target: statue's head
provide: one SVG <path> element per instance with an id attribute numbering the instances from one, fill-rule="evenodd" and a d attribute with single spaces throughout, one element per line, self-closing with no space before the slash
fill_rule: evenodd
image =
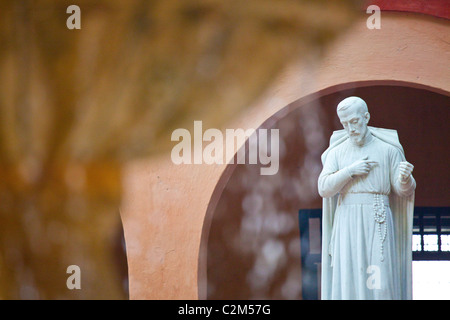
<path id="1" fill-rule="evenodd" d="M 367 127 L 370 117 L 368 110 L 367 105 L 364 100 L 358 97 L 352 96 L 345 99 L 338 104 L 337 109 L 337 113 L 341 123 L 346 131 L 352 143 L 359 145 L 363 145 L 367 132 Z"/>

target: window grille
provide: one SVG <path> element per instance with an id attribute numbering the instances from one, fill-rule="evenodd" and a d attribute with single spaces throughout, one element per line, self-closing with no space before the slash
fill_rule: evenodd
<path id="1" fill-rule="evenodd" d="M 412 248 L 413 252 L 413 260 L 450 260 L 450 207 L 414 207 Z M 303 209 L 299 211 L 299 221 L 301 248 L 302 288 L 302 295 L 304 300 L 315 299 L 319 299 L 320 295 L 321 241 L 322 209 Z"/>
<path id="2" fill-rule="evenodd" d="M 414 211 L 413 232 L 413 260 L 450 260 L 450 207 L 416 207 Z"/>

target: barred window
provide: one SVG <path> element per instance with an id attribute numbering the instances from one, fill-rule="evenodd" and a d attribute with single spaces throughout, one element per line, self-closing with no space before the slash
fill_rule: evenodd
<path id="1" fill-rule="evenodd" d="M 413 236 L 412 246 L 413 254 L 413 260 L 450 260 L 450 208 L 446 207 L 416 207 L 414 211 Z"/>
<path id="2" fill-rule="evenodd" d="M 413 227 L 412 248 L 414 261 L 429 261 L 433 260 L 436 264 L 440 261 L 450 261 L 450 207 L 414 207 L 414 214 Z M 320 251 L 322 215 L 322 209 L 304 209 L 299 211 L 299 222 L 301 249 L 302 277 L 302 293 L 303 299 L 318 299 L 320 296 L 320 276 L 321 258 Z M 421 269 L 416 266 L 417 272 Z"/>

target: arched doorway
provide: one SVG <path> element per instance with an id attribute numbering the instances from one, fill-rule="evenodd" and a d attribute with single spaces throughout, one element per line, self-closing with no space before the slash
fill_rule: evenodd
<path id="1" fill-rule="evenodd" d="M 449 189 L 450 173 L 445 160 L 449 157 L 448 144 L 445 139 L 449 133 L 448 123 L 449 93 L 421 85 L 402 82 L 373 81 L 344 84 L 332 87 L 294 102 L 268 119 L 261 127 L 280 129 L 280 168 L 277 174 L 272 176 L 259 176 L 259 165 L 229 165 L 217 185 L 207 211 L 203 228 L 198 277 L 200 299 L 302 299 L 305 295 L 302 280 L 301 248 L 298 214 L 300 210 L 321 208 L 321 199 L 317 192 L 317 178 L 321 169 L 320 156 L 328 144 L 328 140 L 333 130 L 341 129 L 335 111 L 336 104 L 347 96 L 354 95 L 360 96 L 368 103 L 371 114 L 371 126 L 397 129 L 408 160 L 415 165 L 414 175 L 417 181 L 416 207 L 450 207 L 445 191 Z M 320 250 L 320 234 L 310 232 L 309 239 L 314 250 Z M 320 230 L 315 221 L 310 229 Z"/>

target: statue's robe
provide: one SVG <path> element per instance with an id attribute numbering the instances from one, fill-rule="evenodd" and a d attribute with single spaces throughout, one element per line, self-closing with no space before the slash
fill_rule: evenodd
<path id="1" fill-rule="evenodd" d="M 323 197 L 322 256 L 322 282 L 321 293 L 322 299 L 412 299 L 411 271 L 412 253 L 411 245 L 415 182 L 412 176 L 405 183 L 399 180 L 398 166 L 401 161 L 405 161 L 403 149 L 399 143 L 396 131 L 369 127 L 373 138 L 362 146 L 352 144 L 343 130 L 336 131 L 331 138 L 329 147 L 322 156 L 323 168 L 318 181 L 319 192 Z M 367 156 L 369 160 L 379 162 L 370 171 L 368 175 L 351 177 L 346 167 Z M 372 197 L 376 194 L 385 198 L 386 221 L 380 225 L 375 221 Z M 386 235 L 384 239 L 381 235 L 386 224 Z M 366 200 L 358 202 L 360 198 Z"/>

